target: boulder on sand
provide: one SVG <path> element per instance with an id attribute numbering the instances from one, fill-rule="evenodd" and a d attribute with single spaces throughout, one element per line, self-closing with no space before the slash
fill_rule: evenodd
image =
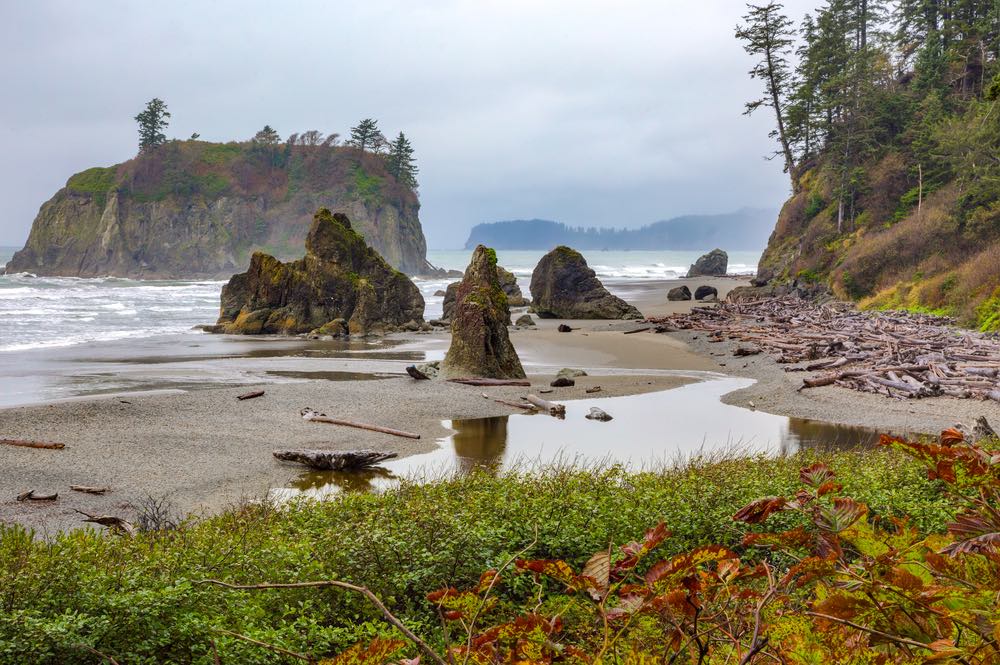
<path id="1" fill-rule="evenodd" d="M 501 288 L 507 297 L 508 307 L 520 307 L 529 305 L 529 301 L 524 298 L 514 274 L 497 265 L 497 270 Z M 444 293 L 443 312 L 442 319 L 449 320 L 454 306 L 458 286 L 460 282 L 456 282 L 449 285 Z"/>
<path id="2" fill-rule="evenodd" d="M 580 253 L 566 246 L 559 246 L 544 256 L 533 271 L 530 288 L 534 310 L 542 318 L 589 319 L 638 319 L 644 317 L 636 308 L 608 292 Z"/>
<path id="3" fill-rule="evenodd" d="M 690 290 L 685 284 L 677 287 L 670 289 L 667 296 L 668 301 L 688 301 L 693 297 Z"/>
<path id="4" fill-rule="evenodd" d="M 711 296 L 717 298 L 718 296 L 718 292 L 716 288 L 708 285 L 703 285 L 696 288 L 694 295 L 695 299 L 700 301 Z"/>
<path id="5" fill-rule="evenodd" d="M 263 252 L 254 252 L 248 272 L 234 275 L 222 289 L 220 318 L 212 331 L 233 334 L 297 334 L 317 331 L 321 334 L 334 334 L 344 331 L 354 334 L 376 333 L 399 329 L 411 321 L 422 321 L 424 302 L 419 290 L 407 276 L 393 268 L 353 230 L 346 215 L 321 208 L 316 212 L 306 240 L 306 256 L 302 259 L 286 264 Z"/>
<path id="6" fill-rule="evenodd" d="M 515 323 L 516 327 L 535 327 L 536 325 L 532 317 L 528 314 L 524 314 L 519 317 Z"/>
<path id="7" fill-rule="evenodd" d="M 495 251 L 479 244 L 474 252 L 464 277 L 455 289 L 455 303 L 451 311 L 451 344 L 441 368 L 441 373 L 445 378 L 468 377 L 479 377 L 505 379 L 524 379 L 525 374 L 517 354 L 509 338 L 507 327 L 510 317 L 507 298 L 500 286 Z"/>
<path id="8" fill-rule="evenodd" d="M 699 258 L 690 268 L 686 277 L 707 276 L 726 276 L 728 267 L 728 256 L 726 252 L 717 248 Z"/>

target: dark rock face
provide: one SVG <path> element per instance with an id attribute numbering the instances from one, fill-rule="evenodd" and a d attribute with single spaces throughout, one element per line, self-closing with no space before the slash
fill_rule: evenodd
<path id="1" fill-rule="evenodd" d="M 560 246 L 545 255 L 533 271 L 530 288 L 533 305 L 538 316 L 545 318 L 588 319 L 634 319 L 643 318 L 641 313 L 634 307 L 608 292 L 580 253 L 568 247 Z"/>
<path id="2" fill-rule="evenodd" d="M 718 297 L 718 292 L 716 288 L 708 285 L 701 285 L 695 291 L 694 296 L 696 300 L 702 300 L 708 297 Z"/>
<path id="3" fill-rule="evenodd" d="M 774 278 L 774 270 L 764 267 L 759 269 L 757 273 L 751 281 L 751 285 L 758 287 L 765 286 Z"/>
<path id="4" fill-rule="evenodd" d="M 497 271 L 500 281 L 500 286 L 507 297 L 508 307 L 519 307 L 528 305 L 529 301 L 525 299 L 517 283 L 516 278 L 512 273 L 497 265 Z M 449 321 L 455 303 L 458 286 L 461 282 L 456 282 L 449 285 L 444 293 L 443 312 L 442 318 Z"/>
<path id="5" fill-rule="evenodd" d="M 401 328 L 410 322 L 422 320 L 424 301 L 417 287 L 404 275 L 394 269 L 353 230 L 347 216 L 322 208 L 317 212 L 306 240 L 306 257 L 295 262 L 284 263 L 273 257 L 259 252 L 254 254 L 247 272 L 234 275 L 223 289 L 221 314 L 214 331 L 235 334 L 294 334 L 312 332 L 319 334 L 363 334 L 383 332 Z"/>
<path id="6" fill-rule="evenodd" d="M 692 295 L 690 290 L 685 284 L 670 290 L 667 297 L 669 301 L 691 301 Z"/>
<path id="7" fill-rule="evenodd" d="M 726 252 L 720 249 L 715 249 L 710 252 L 700 257 L 690 268 L 686 277 L 705 276 L 722 276 L 726 275 L 728 267 L 728 256 Z"/>
<path id="8" fill-rule="evenodd" d="M 516 351 L 510 341 L 507 328 L 511 316 L 506 295 L 501 287 L 494 251 L 481 245 L 475 250 L 464 277 L 455 289 L 455 302 L 451 312 L 451 344 L 442 366 L 442 375 L 451 378 L 467 376 L 518 379 L 526 377 Z"/>

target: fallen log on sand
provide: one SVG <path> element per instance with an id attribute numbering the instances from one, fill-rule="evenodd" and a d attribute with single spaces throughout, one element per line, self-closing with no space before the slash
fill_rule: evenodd
<path id="1" fill-rule="evenodd" d="M 625 335 L 635 334 L 650 330 L 650 326 L 641 327 L 636 329 L 629 330 L 624 332 Z"/>
<path id="2" fill-rule="evenodd" d="M 99 487 L 76 485 L 70 485 L 70 489 L 73 491 L 90 494 L 101 495 L 111 491 L 111 487 Z"/>
<path id="3" fill-rule="evenodd" d="M 247 393 L 237 396 L 237 400 L 243 401 L 260 397 L 265 395 L 265 390 L 260 390 Z"/>
<path id="4" fill-rule="evenodd" d="M 525 399 L 540 410 L 556 417 L 565 417 L 566 409 L 565 405 L 555 403 L 551 402 L 530 393 Z"/>
<path id="5" fill-rule="evenodd" d="M 35 490 L 29 490 L 18 495 L 15 499 L 19 502 L 30 501 L 54 501 L 58 499 L 58 493 L 44 495 L 35 493 Z"/>
<path id="6" fill-rule="evenodd" d="M 293 449 L 291 450 L 277 450 L 273 452 L 274 457 L 280 460 L 300 463 L 315 469 L 337 471 L 369 467 L 385 460 L 397 457 L 397 453 L 368 450 L 338 451 L 303 449 Z"/>
<path id="7" fill-rule="evenodd" d="M 112 530 L 131 536 L 136 533 L 136 529 L 133 524 L 119 517 L 104 515 L 93 515 L 77 509 L 76 512 L 84 516 L 84 522 L 98 524 L 106 527 Z"/>
<path id="8" fill-rule="evenodd" d="M 512 407 L 531 411 L 535 410 L 535 406 L 530 404 L 518 403 L 508 401 L 494 398 L 493 401 L 499 404 Z M 484 399 L 492 399 L 485 393 L 481 394 Z"/>
<path id="9" fill-rule="evenodd" d="M 310 408 L 302 409 L 301 415 L 305 420 L 310 421 L 343 426 L 388 434 L 404 438 L 417 439 L 422 437 L 418 434 L 412 433 L 387 427 L 332 418 L 329 417 Z"/>
<path id="10" fill-rule="evenodd" d="M 65 448 L 65 444 L 23 440 L 7 439 L 0 439 L 0 445 L 4 445 L 40 449 L 60 450 Z"/>
<path id="11" fill-rule="evenodd" d="M 477 378 L 456 378 L 447 380 L 448 382 L 480 387 L 505 386 L 530 387 L 530 382 L 525 380 Z"/>

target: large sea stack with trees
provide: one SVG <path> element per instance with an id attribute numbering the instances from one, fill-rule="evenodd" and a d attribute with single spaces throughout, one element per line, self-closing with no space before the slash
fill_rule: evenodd
<path id="1" fill-rule="evenodd" d="M 298 257 L 316 209 L 326 207 L 347 213 L 356 228 L 395 268 L 412 274 L 426 272 L 426 242 L 421 226 L 412 147 L 402 132 L 390 143 L 370 118 L 358 123 L 344 142 L 338 134 L 311 130 L 282 137 L 268 125 L 248 140 L 219 143 L 203 141 L 196 135 L 184 140 L 166 140 L 170 114 L 163 100 L 153 99 L 137 117 L 141 147 L 138 156 L 118 165 L 91 168 L 71 176 L 65 186 L 41 207 L 24 248 L 15 254 L 6 268 L 10 272 L 79 277 L 118 276 L 150 279 L 211 277 L 226 278 L 244 267 L 253 251 L 262 250 L 284 261 Z"/>

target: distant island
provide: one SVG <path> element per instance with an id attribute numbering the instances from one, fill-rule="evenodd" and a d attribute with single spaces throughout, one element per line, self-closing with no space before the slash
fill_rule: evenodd
<path id="1" fill-rule="evenodd" d="M 466 250 L 482 244 L 498 249 L 517 250 L 547 250 L 557 245 L 567 245 L 580 250 L 700 250 L 710 247 L 722 247 L 728 250 L 758 250 L 766 244 L 778 211 L 752 208 L 742 208 L 732 213 L 709 215 L 686 215 L 654 223 L 637 229 L 615 228 L 575 227 L 553 221 L 537 219 L 503 221 L 479 224 L 472 229 L 465 245 Z"/>

